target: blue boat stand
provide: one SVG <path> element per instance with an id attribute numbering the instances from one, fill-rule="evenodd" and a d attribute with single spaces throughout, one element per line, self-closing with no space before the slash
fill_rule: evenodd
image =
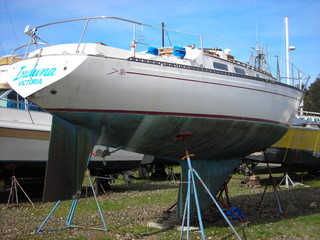
<path id="1" fill-rule="evenodd" d="M 194 156 L 194 154 L 189 154 L 187 147 L 186 140 L 187 142 L 189 136 L 192 134 L 188 132 L 182 132 L 173 139 L 176 140 L 182 140 L 184 141 L 186 156 L 183 157 L 182 160 L 187 160 L 188 166 L 188 172 L 187 193 L 182 222 L 181 230 L 180 235 L 180 239 L 182 239 L 184 231 L 185 221 L 186 219 L 187 221 L 186 239 L 189 240 L 190 222 L 190 206 L 191 190 L 193 189 L 198 218 L 202 239 L 204 240 L 206 239 L 204 231 L 200 207 L 198 198 L 197 193 L 195 178 L 197 178 L 203 186 L 213 201 L 219 211 L 235 234 L 239 240 L 241 240 L 241 238 L 234 228 L 217 201 L 203 181 L 195 169 L 192 168 L 192 164 L 190 158 Z"/>
<path id="2" fill-rule="evenodd" d="M 58 228 L 50 229 L 43 229 L 44 226 L 50 218 L 60 204 L 61 200 L 58 201 L 53 208 L 36 232 L 36 233 L 40 233 L 42 231 L 50 231 L 66 229 L 71 228 L 86 228 L 90 229 L 97 230 L 107 231 L 107 228 L 105 220 L 101 210 L 100 205 L 97 199 L 97 197 L 91 180 L 90 173 L 90 172 L 87 168 L 85 175 L 88 179 L 90 186 L 94 196 L 94 199 L 96 203 L 101 219 L 103 226 L 103 228 L 98 228 L 83 226 L 73 225 L 72 223 L 74 215 L 78 201 L 78 199 L 74 199 L 72 202 L 68 216 L 66 221 L 66 225 L 67 226 Z M 88 160 L 87 167 L 88 167 L 91 157 L 91 153 L 88 158 Z"/>

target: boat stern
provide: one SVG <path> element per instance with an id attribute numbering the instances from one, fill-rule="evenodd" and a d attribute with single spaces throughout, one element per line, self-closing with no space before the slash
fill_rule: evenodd
<path id="1" fill-rule="evenodd" d="M 30 58 L 25 59 L 8 66 L 6 77 L 9 85 L 13 89 L 21 96 L 25 98 L 38 91 L 44 88 L 65 77 L 77 68 L 87 57 L 84 55 L 46 55 L 42 56 L 40 52 L 34 56 Z"/>

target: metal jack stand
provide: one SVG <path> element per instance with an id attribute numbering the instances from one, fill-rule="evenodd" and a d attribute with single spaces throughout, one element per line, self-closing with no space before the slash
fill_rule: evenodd
<path id="1" fill-rule="evenodd" d="M 91 189 L 93 193 L 96 204 L 103 224 L 103 228 L 98 228 L 82 226 L 74 225 L 72 223 L 74 215 L 78 201 L 78 199 L 73 200 L 70 209 L 66 222 L 66 227 L 63 227 L 54 229 L 44 230 L 43 228 L 46 223 L 60 204 L 61 200 L 58 201 L 42 224 L 41 225 L 36 232 L 38 233 L 42 231 L 50 231 L 66 229 L 71 228 L 85 228 L 89 229 L 107 231 L 107 228 L 104 217 L 101 210 L 97 197 L 95 190 L 92 183 L 89 170 L 87 170 L 85 174 L 86 178 L 87 177 L 90 184 Z M 90 153 L 88 160 L 87 167 L 91 158 L 91 154 Z"/>
<path id="2" fill-rule="evenodd" d="M 280 187 L 283 186 L 287 188 L 289 188 L 290 183 L 292 186 L 297 186 L 298 184 L 293 182 L 289 176 L 287 171 L 285 174 L 285 175 L 281 181 L 280 181 L 279 185 Z M 281 185 L 284 180 L 285 182 L 285 184 L 283 185 Z"/>
<path id="3" fill-rule="evenodd" d="M 193 154 L 189 154 L 187 146 L 187 139 L 193 134 L 190 132 L 180 132 L 173 140 L 180 140 L 184 141 L 186 156 L 183 157 L 182 160 L 186 159 L 188 164 L 188 183 L 186 200 L 184 210 L 182 223 L 180 235 L 180 239 L 182 239 L 184 230 L 185 219 L 187 219 L 187 224 L 186 239 L 189 240 L 190 220 L 190 206 L 191 190 L 193 187 L 195 201 L 197 210 L 199 224 L 201 232 L 202 238 L 204 240 L 206 239 L 204 231 L 200 207 L 196 188 L 195 177 L 198 179 L 212 199 L 218 209 L 230 227 L 236 235 L 239 240 L 241 240 L 241 238 L 236 231 L 226 216 L 216 200 L 200 177 L 196 170 L 192 168 L 190 157 L 196 156 Z"/>
<path id="4" fill-rule="evenodd" d="M 267 158 L 265 152 L 266 151 L 263 151 L 264 155 L 266 161 L 269 174 L 269 183 L 271 182 L 272 184 L 275 196 L 275 197 L 277 201 L 279 213 L 281 215 L 286 216 L 286 214 L 283 209 L 279 194 L 278 190 L 277 189 L 277 184 L 272 175 Z M 268 185 L 269 184 L 267 184 L 264 190 L 263 194 L 261 198 L 258 206 L 258 210 L 259 210 L 265 195 Z"/>
<path id="5" fill-rule="evenodd" d="M 29 197 L 23 189 L 21 185 L 19 183 L 16 177 L 13 175 L 11 178 L 11 184 L 10 191 L 7 204 L 7 209 L 9 206 L 11 201 L 11 205 L 14 206 L 19 206 L 18 194 L 18 190 L 17 185 L 20 189 L 24 194 L 27 198 L 28 200 L 31 204 L 34 209 L 35 206 Z M 14 200 L 14 198 L 16 199 L 16 203 L 15 205 L 13 204 Z"/>
<path id="6" fill-rule="evenodd" d="M 232 176 L 232 175 L 231 173 L 228 179 L 227 179 L 221 188 L 221 189 L 218 195 L 217 196 L 217 200 L 225 207 L 230 207 L 230 203 L 228 191 L 228 186 L 227 186 Z M 223 194 L 224 192 L 225 194 L 225 199 L 224 201 Z"/>
<path id="7" fill-rule="evenodd" d="M 173 181 L 177 181 L 178 179 L 174 172 L 173 173 L 173 169 L 171 165 L 168 169 L 168 175 L 166 179 L 166 181 L 170 180 Z"/>

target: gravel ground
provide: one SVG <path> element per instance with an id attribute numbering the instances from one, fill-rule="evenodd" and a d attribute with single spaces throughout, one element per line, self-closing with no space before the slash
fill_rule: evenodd
<path id="1" fill-rule="evenodd" d="M 122 240 L 145 239 L 179 239 L 179 231 L 174 229 L 163 229 L 147 227 L 151 224 L 159 223 L 172 226 L 182 224 L 174 217 L 176 213 L 164 214 L 163 211 L 168 208 L 175 202 L 178 190 L 178 182 L 157 182 L 137 181 L 131 185 L 119 184 L 113 186 L 113 191 L 104 196 L 98 198 L 106 220 L 108 231 L 102 231 L 80 228 L 75 228 L 53 231 L 46 231 L 39 233 L 35 233 L 37 229 L 55 204 L 35 202 L 36 208 L 28 207 L 28 203 L 23 203 L 24 207 L 7 208 L 5 204 L 0 205 L 0 239 L 111 239 Z M 232 206 L 240 207 L 250 223 L 246 228 L 237 221 L 232 221 L 240 235 L 245 239 L 316 239 L 320 234 L 320 187 L 299 187 L 281 191 L 280 194 L 287 217 L 280 216 L 271 187 L 267 188 L 267 192 L 260 210 L 257 212 L 257 205 L 261 198 L 264 187 L 254 188 L 240 187 L 240 180 L 234 177 L 229 184 L 229 193 Z M 85 226 L 102 227 L 101 221 L 93 197 L 80 199 L 75 215 L 73 223 Z M 207 239 L 236 239 L 224 221 L 218 218 L 219 214 L 214 211 L 206 213 L 204 221 Z M 47 223 L 45 229 L 65 226 L 65 222 L 71 201 L 64 201 Z M 201 239 L 199 232 L 191 233 L 192 239 Z"/>
<path id="2" fill-rule="evenodd" d="M 144 182 L 127 185 L 122 184 L 113 186 L 113 191 L 104 196 L 99 196 L 98 199 L 106 221 L 108 231 L 99 231 L 81 228 L 73 228 L 65 230 L 51 231 L 46 231 L 39 233 L 35 233 L 37 229 L 47 216 L 55 203 L 45 203 L 35 202 L 36 207 L 32 208 L 28 202 L 21 203 L 21 207 L 7 208 L 6 204 L 0 204 L 0 239 L 101 239 L 119 239 L 123 240 L 132 239 L 157 239 L 157 236 L 143 236 L 144 229 L 149 221 L 157 221 L 162 217 L 162 213 L 169 205 L 165 203 L 152 204 L 154 197 L 168 194 L 173 196 L 177 194 L 178 186 L 178 182 L 165 182 L 145 183 Z M 80 199 L 75 214 L 73 224 L 79 224 L 79 226 L 87 226 L 103 228 L 102 222 L 96 207 L 93 197 Z M 59 228 L 65 226 L 66 218 L 72 201 L 64 201 L 57 209 L 43 229 Z M 135 199 L 138 203 L 130 204 L 131 199 Z M 141 231 L 138 226 L 142 226 Z M 175 202 L 173 197 L 172 202 Z"/>

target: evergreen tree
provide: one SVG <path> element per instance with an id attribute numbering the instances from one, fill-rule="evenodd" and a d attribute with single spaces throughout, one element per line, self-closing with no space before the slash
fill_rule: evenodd
<path id="1" fill-rule="evenodd" d="M 312 83 L 309 87 L 306 92 L 306 95 L 304 101 L 304 109 L 305 111 L 320 112 L 320 74 L 319 74 L 315 82 Z"/>

